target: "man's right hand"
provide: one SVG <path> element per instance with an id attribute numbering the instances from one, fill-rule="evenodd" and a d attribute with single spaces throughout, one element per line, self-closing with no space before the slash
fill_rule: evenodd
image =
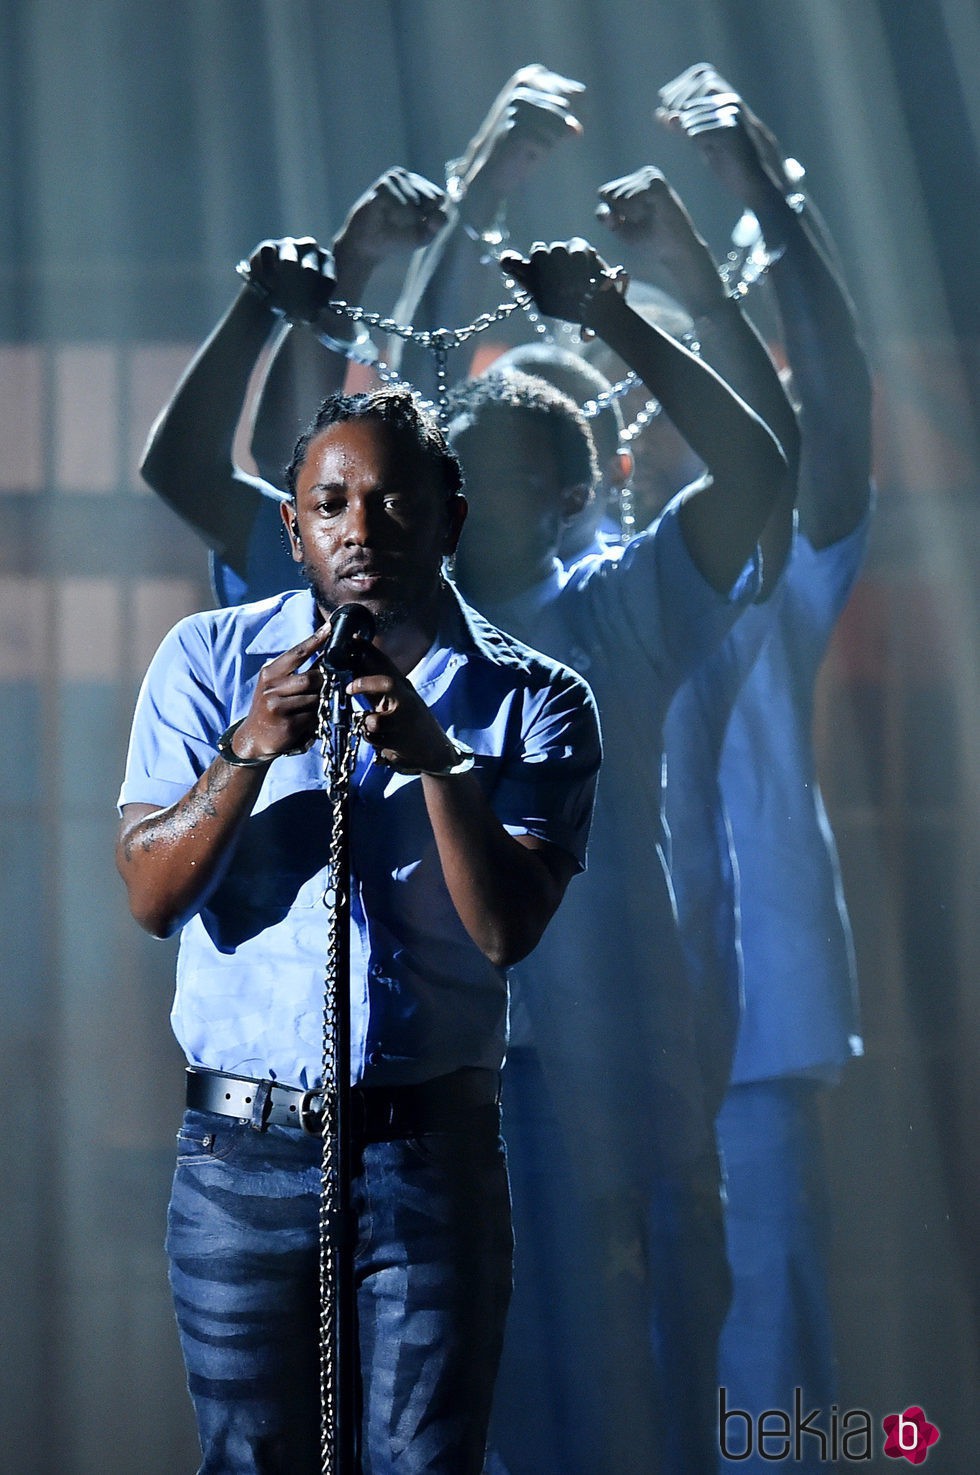
<path id="1" fill-rule="evenodd" d="M 126 884 L 133 916 L 153 936 L 168 937 L 200 909 L 221 877 L 237 839 L 254 808 L 267 772 L 261 761 L 306 750 L 315 739 L 322 674 L 316 658 L 330 638 L 330 627 L 326 624 L 314 634 L 266 664 L 260 672 L 248 715 L 232 734 L 232 748 L 239 758 L 261 760 L 254 766 L 234 765 L 218 755 L 182 798 L 163 809 L 153 804 L 135 803 L 124 806 L 116 853 L 117 866 Z"/>
<path id="2" fill-rule="evenodd" d="M 480 190 L 496 200 L 504 199 L 526 180 L 534 168 L 562 138 L 581 135 L 583 129 L 571 106 L 571 101 L 585 91 L 583 84 L 554 72 L 541 64 L 530 64 L 517 70 L 502 88 L 460 162 L 459 176 L 468 189 L 479 180 Z"/>
<path id="3" fill-rule="evenodd" d="M 655 112 L 656 119 L 670 129 L 681 132 L 694 141 L 709 167 L 727 189 L 752 209 L 762 208 L 773 192 L 784 198 L 796 188 L 798 176 L 790 172 L 778 141 L 725 79 L 708 63 L 696 64 L 660 89 L 661 106 Z"/>
<path id="4" fill-rule="evenodd" d="M 234 752 L 243 759 L 273 759 L 286 754 L 306 751 L 316 739 L 317 719 L 323 674 L 317 658 L 330 639 L 330 625 L 325 623 L 316 633 L 267 663 L 260 671 L 249 712 L 236 731 L 232 743 Z"/>
<path id="5" fill-rule="evenodd" d="M 311 237 L 297 238 L 285 237 L 261 242 L 248 257 L 249 278 L 258 289 L 267 295 L 269 305 L 291 320 L 315 323 L 333 296 L 335 285 L 334 257 Z"/>
<path id="6" fill-rule="evenodd" d="M 660 170 L 652 166 L 647 166 L 600 187 L 596 216 L 625 244 L 644 248 L 667 273 L 684 304 L 694 317 L 713 311 L 724 301 L 725 291 L 709 249 L 697 230 L 683 203 Z"/>
<path id="7" fill-rule="evenodd" d="M 333 249 L 339 272 L 347 269 L 348 258 L 354 258 L 372 267 L 398 252 L 415 250 L 428 244 L 445 223 L 446 194 L 444 190 L 421 175 L 396 166 L 383 173 L 353 205 L 334 241 Z"/>

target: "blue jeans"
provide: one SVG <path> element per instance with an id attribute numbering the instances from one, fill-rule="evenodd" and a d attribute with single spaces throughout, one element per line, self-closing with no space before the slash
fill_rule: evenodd
<path id="1" fill-rule="evenodd" d="M 518 1475 L 717 1475 L 717 1343 L 732 1293 L 725 1249 L 717 1157 L 708 1151 L 700 1161 L 658 1166 L 642 1189 L 638 1184 L 587 1205 L 583 1200 L 549 1089 L 535 1051 L 518 1048 L 511 1051 L 503 1075 L 504 1120 L 510 1147 L 517 1239 L 516 1286 L 494 1416 L 492 1442 L 505 1471 Z"/>
<path id="2" fill-rule="evenodd" d="M 828 1276 L 830 1211 L 819 1116 L 820 1097 L 827 1088 L 811 1080 L 788 1078 L 731 1086 L 716 1123 L 727 1185 L 726 1227 L 735 1298 L 720 1341 L 719 1383 L 727 1390 L 727 1407 L 744 1410 L 755 1420 L 767 1408 L 792 1413 L 795 1388 L 800 1388 L 804 1409 L 821 1408 L 823 1426 L 837 1397 Z M 765 1454 L 747 1452 L 744 1419 L 732 1419 L 726 1443 L 735 1459 L 724 1468 L 761 1473 L 769 1468 Z M 825 1469 L 817 1442 L 811 1435 L 802 1446 L 803 1460 L 793 1466 L 797 1471 Z"/>
<path id="3" fill-rule="evenodd" d="M 357 1222 L 355 1264 L 362 1403 L 360 1456 L 363 1475 L 479 1475 L 511 1284 L 512 1242 L 506 1168 L 497 1111 L 480 1108 L 478 1127 L 363 1145 L 356 1153 L 352 1196 Z M 256 1130 L 248 1123 L 189 1109 L 178 1137 L 178 1157 L 168 1218 L 167 1250 L 179 1332 L 204 1457 L 198 1475 L 319 1475 L 318 1226 L 321 1141 L 285 1127 Z"/>

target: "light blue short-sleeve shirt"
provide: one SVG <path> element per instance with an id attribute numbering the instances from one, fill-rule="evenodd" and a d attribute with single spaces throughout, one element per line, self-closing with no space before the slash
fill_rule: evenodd
<path id="1" fill-rule="evenodd" d="M 311 1088 L 319 1081 L 327 924 L 324 895 L 330 816 L 319 745 L 304 754 L 280 757 L 269 768 L 256 804 L 216 887 L 181 932 L 172 1023 L 191 1064 Z M 487 960 L 463 929 L 442 877 L 419 778 L 396 774 L 360 745 L 351 793 L 352 916 L 351 935 L 352 1077 L 369 1085 L 412 1083 L 468 1066 L 500 1068 L 505 1046 L 507 995 L 506 975 Z M 534 835 L 564 849 L 583 867 L 600 751 L 595 706 L 589 689 L 577 675 L 501 634 L 447 590 L 438 639 L 409 677 L 448 734 L 475 750 L 477 776 L 497 816 L 511 833 Z M 190 616 L 167 635 L 147 674 L 138 702 L 120 803 L 171 804 L 183 796 L 214 759 L 218 735 L 247 712 L 262 665 L 313 633 L 314 599 L 305 590 L 253 604 Z"/>
<path id="2" fill-rule="evenodd" d="M 586 557 L 564 573 L 558 567 L 541 587 L 488 611 L 496 621 L 582 672 L 594 690 L 603 722 L 604 754 L 587 873 L 535 951 L 516 970 L 534 1040 L 554 1081 L 574 1082 L 561 1107 L 573 1139 L 583 1145 L 583 1159 L 615 1182 L 645 1178 L 644 1151 L 651 1143 L 660 1166 L 693 1161 L 709 1151 L 713 1138 L 705 1112 L 696 1051 L 692 994 L 685 971 L 664 854 L 661 796 L 662 728 L 671 699 L 681 682 L 718 647 L 759 590 L 759 562 L 754 556 L 727 595 L 710 587 L 691 557 L 680 524 L 681 499 L 674 499 L 651 530 L 637 537 L 621 552 Z"/>
<path id="3" fill-rule="evenodd" d="M 732 1077 L 735 1084 L 796 1074 L 833 1076 L 849 1055 L 862 1053 L 854 951 L 835 845 L 818 784 L 812 734 L 814 687 L 829 639 L 857 577 L 866 549 L 870 520 L 867 516 L 851 534 L 820 550 L 800 534 L 783 576 L 784 589 L 771 632 L 737 698 L 725 739 L 720 772 L 721 790 L 728 809 L 740 877 L 741 936 L 744 974 L 744 1009 Z"/>

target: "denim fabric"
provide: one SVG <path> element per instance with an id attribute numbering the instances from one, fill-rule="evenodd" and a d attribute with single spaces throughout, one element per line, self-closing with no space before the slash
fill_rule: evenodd
<path id="1" fill-rule="evenodd" d="M 610 1334 L 611 1309 L 592 1252 L 591 1230 L 564 1139 L 536 1053 L 527 1047 L 511 1048 L 503 1074 L 503 1108 L 515 1227 L 515 1282 L 491 1424 L 491 1443 L 497 1463 L 488 1460 L 488 1472 L 498 1470 L 505 1475 L 603 1475 L 608 1431 L 603 1382 L 598 1369 L 602 1339 Z"/>
<path id="2" fill-rule="evenodd" d="M 358 1226 L 355 1255 L 362 1393 L 362 1475 L 479 1475 L 511 1281 L 512 1243 L 506 1170 L 496 1111 L 481 1109 L 474 1128 L 364 1145 L 356 1154 L 352 1195 Z M 208 1113 L 188 1110 L 178 1137 L 178 1158 L 168 1219 L 167 1247 L 178 1326 L 204 1456 L 199 1475 L 319 1475 L 318 1266 L 319 1140 L 285 1128 L 263 1129 Z"/>
<path id="3" fill-rule="evenodd" d="M 821 1409 L 823 1426 L 837 1397 L 828 1276 L 830 1213 L 819 1111 L 825 1086 L 813 1081 L 785 1079 L 732 1086 L 718 1119 L 718 1136 L 725 1169 L 727 1239 L 734 1281 L 734 1301 L 720 1341 L 719 1383 L 727 1389 L 727 1406 L 747 1411 L 755 1420 L 764 1409 L 794 1411 L 794 1390 L 799 1388 L 805 1410 Z M 754 1472 L 770 1468 L 763 1454 L 747 1455 L 743 1442 L 744 1420 L 734 1420 L 728 1442 L 736 1460 L 722 1468 Z M 793 1470 L 806 1471 L 826 1468 L 812 1436 L 802 1444 L 804 1457 Z"/>
<path id="4" fill-rule="evenodd" d="M 726 1258 L 717 1159 L 709 1154 L 682 1173 L 657 1172 L 646 1195 L 623 1193 L 602 1203 L 598 1217 L 606 1316 L 605 1355 L 610 1418 L 609 1455 L 604 1470 L 622 1475 L 717 1475 L 717 1344 L 731 1298 L 731 1279 Z"/>
<path id="5" fill-rule="evenodd" d="M 599 1202 L 584 1203 L 549 1089 L 533 1050 L 512 1049 L 503 1073 L 504 1121 L 509 1143 L 517 1241 L 515 1289 L 492 1425 L 492 1443 L 501 1469 L 512 1475 L 717 1475 L 717 1342 L 731 1296 L 716 1155 L 710 1153 L 681 1171 L 658 1171 L 644 1192 L 626 1189 Z"/>

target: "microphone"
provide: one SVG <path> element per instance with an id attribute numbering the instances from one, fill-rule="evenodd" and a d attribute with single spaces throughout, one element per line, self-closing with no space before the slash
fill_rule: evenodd
<path id="1" fill-rule="evenodd" d="M 366 607 L 357 603 L 348 603 L 336 609 L 330 619 L 331 634 L 328 643 L 321 653 L 320 660 L 325 667 L 337 673 L 351 671 L 358 653 L 359 644 L 369 644 L 373 638 L 376 629 L 374 617 Z"/>

